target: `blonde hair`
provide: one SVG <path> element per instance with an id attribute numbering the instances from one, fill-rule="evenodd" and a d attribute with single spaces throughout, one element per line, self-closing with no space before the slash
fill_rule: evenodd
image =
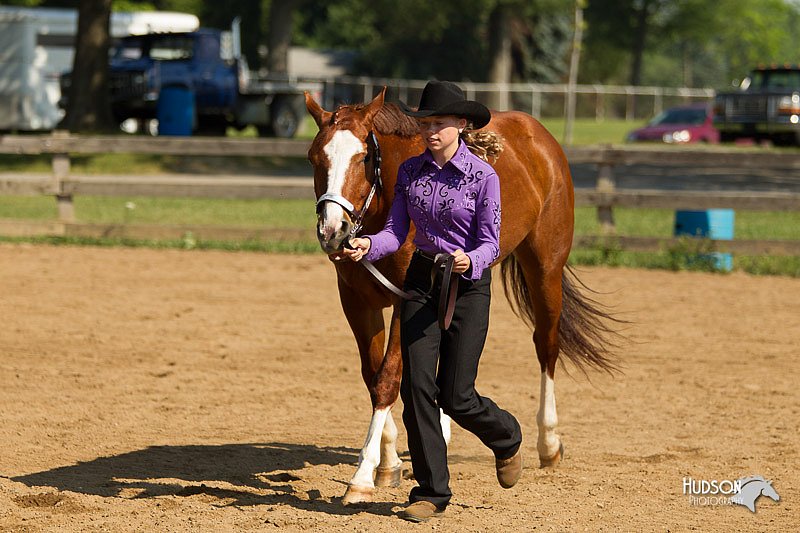
<path id="1" fill-rule="evenodd" d="M 472 153 L 487 162 L 492 163 L 496 162 L 504 148 L 503 144 L 504 140 L 502 136 L 493 131 L 477 131 L 466 129 L 461 133 L 461 137 Z"/>

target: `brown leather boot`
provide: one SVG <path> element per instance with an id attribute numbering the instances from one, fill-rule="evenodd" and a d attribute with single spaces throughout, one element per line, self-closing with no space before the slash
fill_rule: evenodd
<path id="1" fill-rule="evenodd" d="M 521 476 L 523 467 L 522 450 L 522 446 L 512 457 L 505 459 L 496 459 L 496 466 L 497 478 L 501 487 L 507 489 L 512 487 L 517 483 Z"/>
<path id="2" fill-rule="evenodd" d="M 444 513 L 444 509 L 440 510 L 432 503 L 424 500 L 420 500 L 409 505 L 402 511 L 400 512 L 399 516 L 404 519 L 413 522 L 426 522 L 432 517 L 438 516 Z"/>

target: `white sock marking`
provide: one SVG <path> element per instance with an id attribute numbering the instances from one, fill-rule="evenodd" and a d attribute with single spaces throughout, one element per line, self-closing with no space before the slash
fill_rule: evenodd
<path id="1" fill-rule="evenodd" d="M 356 472 L 350 481 L 350 486 L 366 487 L 370 488 L 374 487 L 373 474 L 380 461 L 381 449 L 381 440 L 386 421 L 390 408 L 374 409 L 365 443 L 360 453 L 358 467 Z"/>
<path id="2" fill-rule="evenodd" d="M 443 437 L 447 445 L 449 445 L 451 438 L 451 418 L 447 415 L 440 409 L 440 422 L 442 430 Z"/>
<path id="3" fill-rule="evenodd" d="M 397 427 L 394 422 L 392 414 L 390 410 L 386 418 L 381 439 L 381 456 L 379 466 L 381 468 L 394 468 L 400 466 L 402 462 L 397 453 L 397 448 L 396 444 L 398 432 Z"/>
<path id="4" fill-rule="evenodd" d="M 540 407 L 537 416 L 537 422 L 539 433 L 537 445 L 539 456 L 545 458 L 551 458 L 557 453 L 560 447 L 560 440 L 555 431 L 558 423 L 556 407 L 556 401 L 554 387 L 554 380 L 544 371 L 541 377 L 540 400 Z"/>

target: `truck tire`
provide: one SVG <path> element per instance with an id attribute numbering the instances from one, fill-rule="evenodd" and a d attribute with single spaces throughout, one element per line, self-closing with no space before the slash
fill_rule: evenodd
<path id="1" fill-rule="evenodd" d="M 300 119 L 290 100 L 279 98 L 272 104 L 270 124 L 268 128 L 263 128 L 265 131 L 259 128 L 259 134 L 263 136 L 266 134 L 281 138 L 291 138 L 296 134 L 300 123 Z"/>

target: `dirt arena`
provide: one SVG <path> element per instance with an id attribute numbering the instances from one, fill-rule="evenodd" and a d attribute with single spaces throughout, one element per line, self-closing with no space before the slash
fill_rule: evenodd
<path id="1" fill-rule="evenodd" d="M 489 334 L 477 388 L 517 415 L 525 433 L 526 468 L 518 487 L 505 491 L 495 483 L 492 455 L 476 438 L 455 426 L 450 450 L 453 500 L 444 517 L 414 526 L 396 518 L 413 480 L 396 489 L 378 489 L 374 505 L 346 509 L 339 503 L 365 437 L 371 411 L 352 340 L 338 303 L 334 271 L 324 256 L 66 247 L 0 244 L 0 530 L 9 531 L 460 531 L 797 531 L 800 524 L 800 404 L 799 399 L 800 279 L 597 268 L 580 268 L 581 277 L 627 320 L 629 343 L 619 351 L 626 373 L 616 377 L 558 370 L 556 384 L 560 430 L 566 449 L 566 460 L 556 469 L 539 470 L 536 455 L 536 412 L 539 390 L 538 368 L 527 328 L 513 316 L 497 284 Z M 734 480 L 757 473 L 770 480 L 782 499 L 758 498 L 756 514 L 741 506 L 693 505 L 683 493 L 683 480 Z M 401 431 L 399 450 L 408 460 L 399 404 L 394 413 Z"/>

